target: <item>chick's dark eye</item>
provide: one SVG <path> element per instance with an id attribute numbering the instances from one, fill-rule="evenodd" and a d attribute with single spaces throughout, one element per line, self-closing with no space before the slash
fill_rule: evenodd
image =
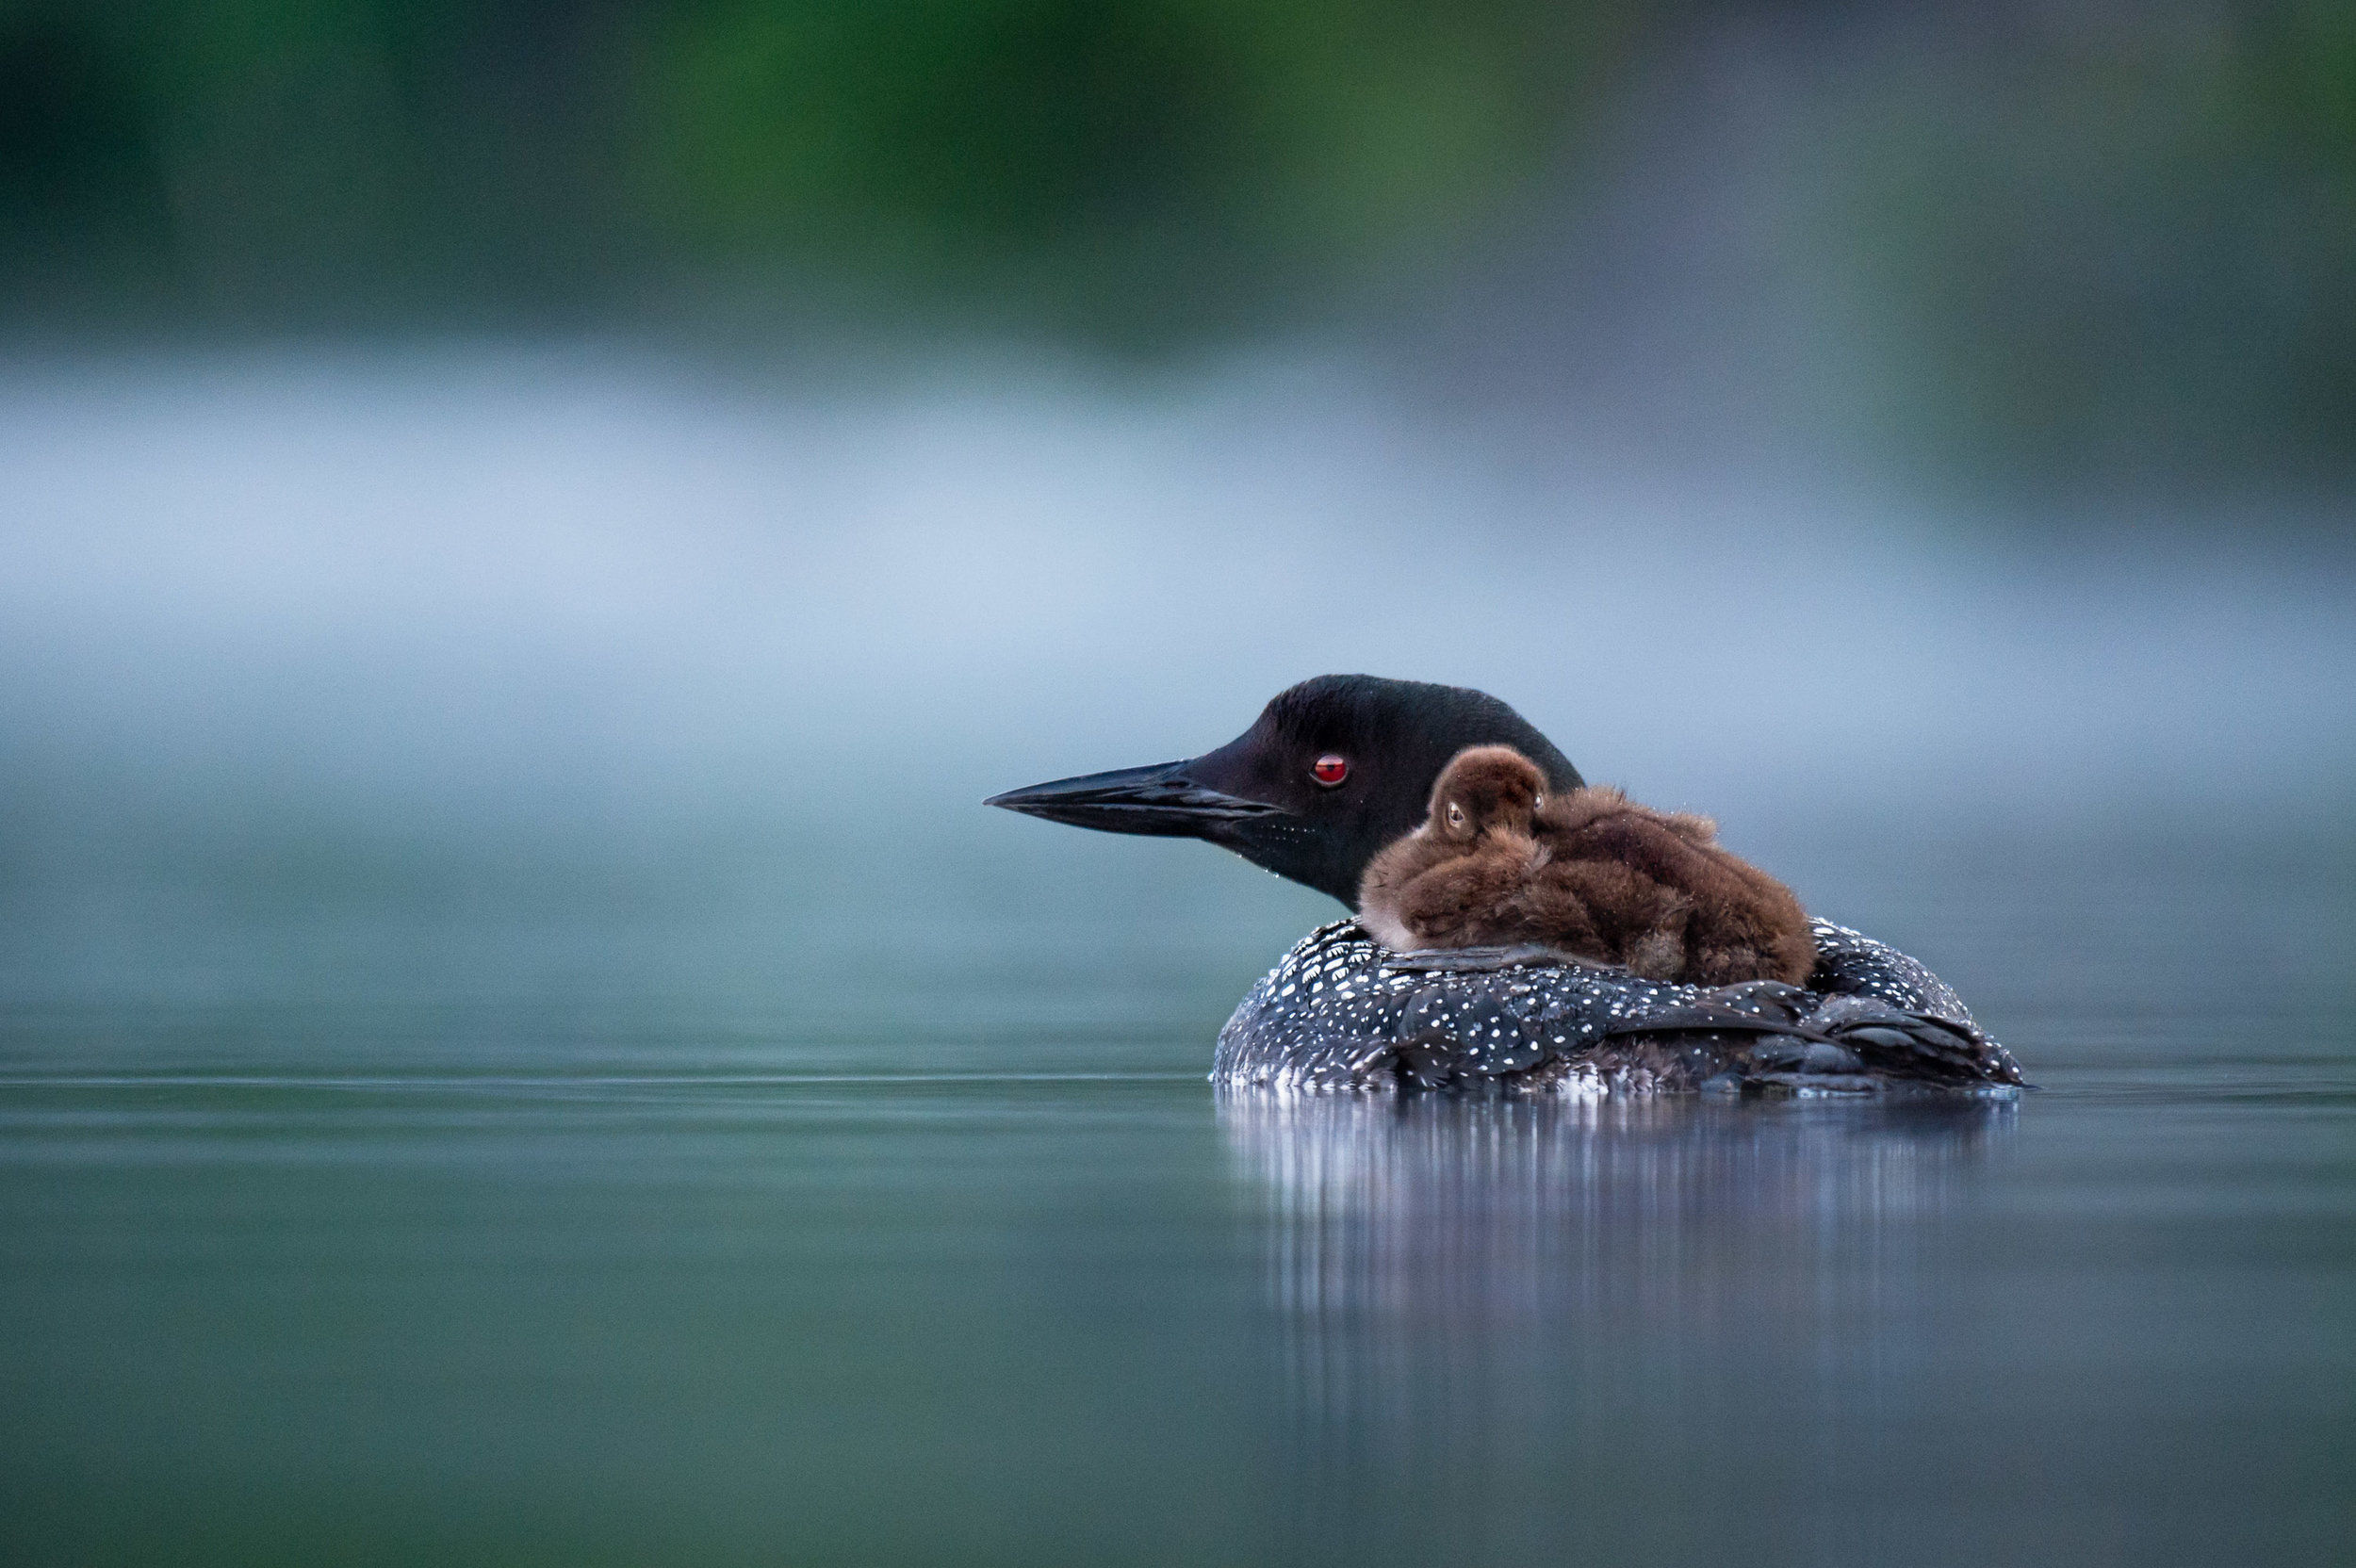
<path id="1" fill-rule="evenodd" d="M 1350 769 L 1349 761 L 1339 755 L 1328 754 L 1317 758 L 1312 768 L 1312 776 L 1317 782 L 1325 787 L 1338 786 L 1347 778 Z"/>

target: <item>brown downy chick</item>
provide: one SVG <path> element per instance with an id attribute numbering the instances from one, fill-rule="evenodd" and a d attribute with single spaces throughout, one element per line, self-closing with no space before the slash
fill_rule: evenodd
<path id="1" fill-rule="evenodd" d="M 1360 923 L 1383 944 L 1397 951 L 1555 939 L 1532 931 L 1522 899 L 1530 879 L 1546 859 L 1534 836 L 1535 819 L 1546 794 L 1544 775 L 1527 759 L 1508 746 L 1480 746 L 1460 751 L 1435 782 L 1425 823 L 1377 854 L 1364 874 L 1358 901 Z M 1563 944 L 1582 954 L 1595 945 L 1592 930 L 1583 945 Z"/>
<path id="2" fill-rule="evenodd" d="M 1361 884 L 1360 920 L 1376 939 L 1395 950 L 1541 941 L 1588 958 L 1621 963 L 1643 977 L 1713 986 L 1764 978 L 1804 985 L 1815 953 L 1807 917 L 1787 887 L 1716 845 L 1714 825 L 1702 817 L 1661 812 L 1628 802 L 1617 789 L 1586 788 L 1548 796 L 1540 770 L 1509 747 L 1470 747 L 1453 760 L 1435 785 L 1426 823 L 1376 856 Z"/>

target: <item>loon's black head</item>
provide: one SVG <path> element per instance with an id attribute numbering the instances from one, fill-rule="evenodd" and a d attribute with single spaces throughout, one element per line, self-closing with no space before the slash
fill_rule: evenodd
<path id="1" fill-rule="evenodd" d="M 1580 788 L 1583 782 L 1569 760 L 1507 705 L 1475 690 L 1361 676 L 1322 676 L 1292 687 L 1272 699 L 1250 729 L 1226 745 L 1189 760 L 1058 780 L 994 796 L 985 803 L 1066 824 L 1107 831 L 1204 839 L 1287 878 L 1319 890 L 1354 907 L 1360 880 L 1374 854 L 1423 822 L 1436 778 L 1453 757 L 1470 745 L 1512 746 L 1543 769 L 1556 792 Z"/>

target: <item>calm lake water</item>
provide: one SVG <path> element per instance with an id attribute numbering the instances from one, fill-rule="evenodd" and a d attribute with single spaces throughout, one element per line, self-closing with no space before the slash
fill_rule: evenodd
<path id="1" fill-rule="evenodd" d="M 1201 848 L 1100 840 L 1007 822 L 1015 859 L 973 867 L 965 902 L 928 918 L 816 928 L 745 915 L 515 916 L 312 906 L 285 890 L 232 906 L 19 913 L 0 1085 L 0 1490 L 11 1563 L 1444 1562 L 2338 1562 L 2356 1543 L 2356 1009 L 2348 855 L 2289 834 L 2213 843 L 2162 829 L 1775 862 L 1815 868 L 1819 905 L 1907 941 L 1949 973 L 2044 1087 L 2012 1106 L 1234 1098 L 1205 1083 L 1212 1032 L 1245 982 L 1322 907 Z"/>

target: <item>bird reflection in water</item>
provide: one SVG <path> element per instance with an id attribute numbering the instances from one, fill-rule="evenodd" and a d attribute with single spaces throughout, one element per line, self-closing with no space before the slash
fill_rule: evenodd
<path id="1" fill-rule="evenodd" d="M 1693 1097 L 1574 1099 L 1513 1096 L 1287 1094 L 1236 1088 L 1219 1098 L 1220 1131 L 1260 1229 L 1289 1429 L 1281 1439 L 1292 1523 L 1324 1557 L 1354 1537 L 1372 1558 L 1430 1560 L 1560 1546 L 1559 1532 L 1628 1518 L 1645 1495 L 1675 1509 L 1738 1509 L 1740 1493 L 1847 1472 L 1962 1305 L 1938 1284 L 1981 1171 L 2013 1124 L 2015 1105 L 1982 1102 L 1756 1102 Z M 1368 1507 L 1399 1487 L 1414 1508 Z"/>

